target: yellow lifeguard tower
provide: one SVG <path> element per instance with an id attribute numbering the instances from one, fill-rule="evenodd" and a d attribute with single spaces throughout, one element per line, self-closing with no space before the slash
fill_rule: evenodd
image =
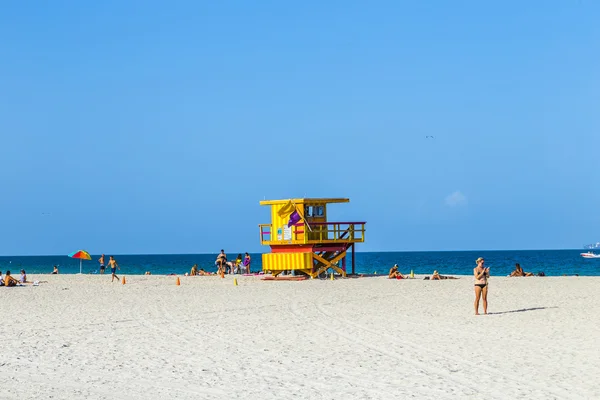
<path id="1" fill-rule="evenodd" d="M 271 272 L 275 277 L 284 271 L 291 271 L 300 272 L 313 277 L 317 277 L 331 269 L 345 277 L 347 273 L 346 268 L 346 261 L 347 251 L 351 248 L 351 273 L 355 274 L 355 243 L 364 242 L 365 222 L 327 222 L 327 205 L 334 203 L 349 203 L 349 198 L 303 198 L 301 199 L 271 200 L 260 201 L 260 205 L 266 205 L 271 206 L 271 224 L 259 224 L 261 244 L 270 246 L 271 253 L 262 254 L 262 267 L 264 272 Z"/>

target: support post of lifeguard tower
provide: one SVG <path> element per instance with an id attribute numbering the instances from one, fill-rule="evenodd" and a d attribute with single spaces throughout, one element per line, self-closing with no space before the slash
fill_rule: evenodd
<path id="1" fill-rule="evenodd" d="M 335 222 L 327 221 L 327 205 L 333 203 L 348 203 L 350 199 L 342 198 L 302 198 L 300 199 L 272 200 L 261 201 L 260 205 L 271 205 L 271 224 L 259 224 L 261 244 L 270 246 L 271 252 L 262 255 L 263 272 L 276 276 L 285 271 L 291 271 L 300 272 L 312 277 L 318 277 L 332 270 L 345 277 L 346 273 L 346 260 L 347 252 L 351 247 L 351 271 L 355 275 L 355 244 L 364 242 L 365 226 L 366 222 Z M 339 265 L 341 260 L 341 269 Z"/>

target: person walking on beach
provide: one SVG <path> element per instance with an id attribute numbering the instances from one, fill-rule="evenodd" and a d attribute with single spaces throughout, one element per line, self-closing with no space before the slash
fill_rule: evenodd
<path id="1" fill-rule="evenodd" d="M 120 268 L 117 263 L 113 256 L 110 256 L 109 262 L 109 266 L 111 269 L 112 278 L 111 276 L 111 282 L 113 282 L 116 277 L 118 283 L 119 279 L 116 273 L 116 271 L 117 267 L 120 271 Z"/>
<path id="2" fill-rule="evenodd" d="M 484 314 L 487 314 L 487 297 L 488 287 L 487 280 L 489 276 L 489 267 L 485 269 L 485 260 L 481 257 L 476 260 L 477 266 L 473 269 L 474 275 L 475 303 L 474 304 L 475 311 L 475 315 L 479 315 L 479 302 L 481 297 L 483 297 L 483 304 Z"/>
<path id="3" fill-rule="evenodd" d="M 102 254 L 98 261 L 100 264 L 100 274 L 104 274 L 105 271 L 105 267 L 104 254 Z"/>

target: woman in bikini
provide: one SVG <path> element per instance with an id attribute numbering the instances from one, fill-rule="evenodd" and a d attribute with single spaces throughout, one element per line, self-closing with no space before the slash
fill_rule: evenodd
<path id="1" fill-rule="evenodd" d="M 483 297 L 483 305 L 484 313 L 487 314 L 487 294 L 488 290 L 487 279 L 489 276 L 489 267 L 485 269 L 485 263 L 484 259 L 480 257 L 476 260 L 477 266 L 473 271 L 474 273 L 474 278 L 475 300 L 474 306 L 475 310 L 475 315 L 479 315 L 479 302 L 481 297 Z"/>
<path id="2" fill-rule="evenodd" d="M 513 277 L 522 277 L 531 276 L 535 275 L 533 273 L 525 272 L 523 270 L 519 263 L 516 263 L 515 266 L 515 270 L 508 276 Z"/>
<path id="3" fill-rule="evenodd" d="M 398 271 L 398 266 L 396 263 L 390 270 L 388 276 L 389 279 L 402 279 L 406 278 Z"/>

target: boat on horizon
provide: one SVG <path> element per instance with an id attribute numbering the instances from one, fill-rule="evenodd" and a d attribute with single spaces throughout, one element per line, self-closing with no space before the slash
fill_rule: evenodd
<path id="1" fill-rule="evenodd" d="M 584 258 L 592 259 L 596 259 L 596 258 L 600 259 L 600 254 L 593 253 L 592 251 L 589 251 L 587 252 L 579 254 Z"/>

